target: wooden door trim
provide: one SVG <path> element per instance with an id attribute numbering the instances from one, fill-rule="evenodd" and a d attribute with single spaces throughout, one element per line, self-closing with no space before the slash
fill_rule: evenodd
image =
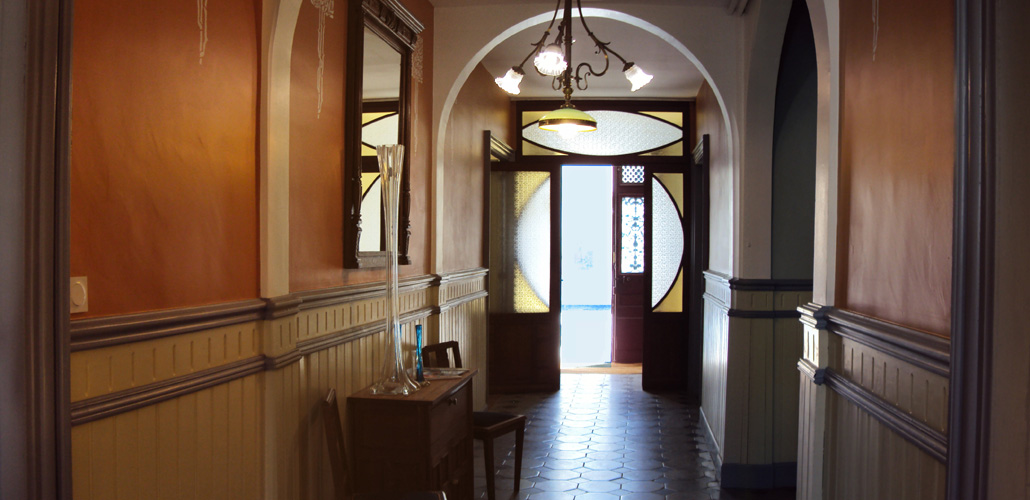
<path id="1" fill-rule="evenodd" d="M 950 398 L 949 402 L 947 498 L 952 499 L 986 500 L 989 467 L 990 407 L 994 299 L 995 157 L 994 59 L 995 19 L 995 3 L 987 0 L 956 0 L 956 141 L 953 244 Z"/>
<path id="2" fill-rule="evenodd" d="M 12 58 L 4 73 L 17 83 L 4 89 L 3 100 L 11 128 L 23 134 L 23 149 L 5 152 L 2 162 L 12 181 L 0 183 L 3 198 L 18 209 L 6 213 L 0 234 L 6 243 L 0 251 L 0 261 L 14 272 L 4 286 L 1 312 L 10 329 L 1 341 L 0 364 L 5 367 L 1 394 L 5 408 L 3 422 L 5 434 L 16 439 L 5 439 L 0 455 L 4 468 L 0 474 L 0 498 L 71 498 L 71 494 L 67 332 L 69 319 L 68 304 L 68 115 L 71 0 L 17 0 L 1 14 L 6 27 L 4 53 Z M 24 44 L 5 43 L 19 37 Z"/>

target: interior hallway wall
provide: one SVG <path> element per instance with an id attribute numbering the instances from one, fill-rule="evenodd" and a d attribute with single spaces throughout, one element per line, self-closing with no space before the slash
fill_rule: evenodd
<path id="1" fill-rule="evenodd" d="M 732 273 L 731 259 L 732 237 L 732 180 L 731 163 L 732 159 L 726 135 L 726 129 L 721 108 L 713 93 L 710 85 L 706 80 L 699 89 L 696 99 L 696 119 L 698 136 L 709 135 L 710 141 L 710 156 L 709 177 L 710 181 L 709 254 L 709 269 L 726 274 Z"/>
<path id="2" fill-rule="evenodd" d="M 319 10 L 310 2 L 303 2 L 293 42 L 290 122 L 290 288 L 293 292 L 382 280 L 384 271 L 375 269 L 343 269 L 343 187 L 344 87 L 346 78 L 347 3 L 336 2 L 333 16 L 325 18 L 322 104 L 319 112 L 318 68 Z M 418 276 L 429 272 L 428 256 L 430 236 L 428 201 L 430 197 L 429 166 L 432 156 L 430 116 L 432 108 L 432 88 L 433 8 L 425 1 L 409 0 L 402 2 L 426 27 L 413 56 L 413 78 L 411 84 L 412 141 L 409 164 L 411 192 L 409 256 L 412 264 L 399 267 L 401 276 Z"/>
<path id="3" fill-rule="evenodd" d="M 837 307 L 901 324 L 943 336 L 949 336 L 950 314 L 954 147 L 954 7 L 950 0 L 923 0 L 881 5 L 874 17 L 870 2 L 862 0 L 841 0 L 843 78 L 840 166 L 840 231 L 838 236 Z"/>
<path id="4" fill-rule="evenodd" d="M 801 308 L 804 327 L 804 354 L 798 364 L 802 392 L 799 449 L 799 498 L 863 499 L 868 498 L 944 498 L 950 364 L 950 317 L 955 131 L 955 7 L 949 0 L 915 0 L 901 3 L 852 0 L 809 2 L 811 11 L 826 18 L 813 19 L 828 57 L 821 62 L 820 106 L 830 107 L 840 98 L 839 151 L 829 150 L 828 156 L 839 156 L 839 181 L 820 202 L 818 218 L 831 216 L 838 209 L 837 219 L 821 229 L 836 233 L 836 262 L 826 254 L 816 260 L 815 275 L 834 275 L 831 304 L 812 303 Z M 839 94 L 832 95 L 834 67 L 839 67 Z M 833 133 L 833 123 L 822 122 L 819 134 Z M 832 182 L 833 172 L 822 172 L 820 183 Z M 840 37 L 839 52 L 833 51 L 835 38 Z M 834 21 L 839 7 L 839 27 Z"/>
<path id="5" fill-rule="evenodd" d="M 74 317 L 92 317 L 249 299 L 258 297 L 257 129 L 259 65 L 258 9 L 253 0 L 205 3 L 203 27 L 198 27 L 198 4 L 163 0 L 145 3 L 116 0 L 84 0 L 75 4 L 73 24 L 71 139 L 71 275 L 88 278 L 89 311 Z"/>
<path id="6" fill-rule="evenodd" d="M 72 274 L 90 277 L 90 313 L 72 318 L 70 377 L 72 489 L 75 498 L 159 497 L 230 498 L 327 498 L 333 489 L 318 404 L 332 386 L 341 398 L 369 384 L 380 371 L 384 355 L 382 270 L 342 269 L 342 144 L 345 85 L 346 2 L 336 1 L 332 15 L 325 17 L 322 108 L 319 112 L 317 86 L 319 9 L 308 0 L 201 2 L 86 0 L 76 3 L 73 47 Z M 463 338 L 471 365 L 479 364 L 486 298 L 485 271 L 474 262 L 461 273 L 429 274 L 429 165 L 432 158 L 433 5 L 427 0 L 402 1 L 426 27 L 413 54 L 410 265 L 401 267 L 402 349 L 410 357 L 416 323 L 425 326 L 427 338 Z M 290 241 L 289 294 L 259 297 L 259 199 L 276 186 L 259 186 L 259 143 L 290 144 L 289 230 L 274 235 Z M 260 27 L 290 20 L 272 18 L 295 7 L 300 17 L 289 41 L 265 40 L 291 47 L 289 136 L 262 137 L 260 71 L 272 65 L 261 56 L 280 52 L 261 49 Z M 485 405 L 485 374 L 473 382 L 475 407 Z"/>
<path id="7" fill-rule="evenodd" d="M 445 174 L 447 178 L 443 209 L 448 216 L 444 218 L 443 235 L 443 271 L 454 271 L 487 266 L 482 260 L 482 240 L 490 235 L 483 235 L 483 216 L 486 209 L 483 197 L 484 176 L 490 174 L 485 171 L 483 153 L 483 130 L 489 130 L 510 145 L 514 144 L 512 129 L 510 97 L 494 83 L 494 77 L 480 63 L 469 77 L 455 101 L 448 124 L 447 138 L 444 150 Z"/>

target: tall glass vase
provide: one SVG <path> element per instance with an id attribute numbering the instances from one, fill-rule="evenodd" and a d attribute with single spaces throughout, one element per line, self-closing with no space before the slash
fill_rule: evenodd
<path id="1" fill-rule="evenodd" d="M 401 326 L 399 321 L 398 298 L 398 269 L 397 246 L 399 191 L 403 167 L 404 145 L 381 145 L 376 147 L 379 164 L 383 211 L 383 223 L 385 231 L 385 249 L 387 254 L 386 295 L 386 345 L 382 375 L 372 387 L 373 394 L 408 395 L 418 390 L 419 385 L 410 378 L 404 366 L 401 345 Z"/>

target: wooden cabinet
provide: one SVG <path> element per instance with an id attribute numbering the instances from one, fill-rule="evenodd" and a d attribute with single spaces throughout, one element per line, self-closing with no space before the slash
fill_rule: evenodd
<path id="1" fill-rule="evenodd" d="M 444 490 L 449 500 L 470 500 L 473 495 L 472 406 L 471 380 L 476 371 L 470 371 L 458 379 L 436 380 L 411 396 L 376 396 L 367 388 L 348 397 L 348 417 L 355 489 L 358 493 L 388 491 Z"/>

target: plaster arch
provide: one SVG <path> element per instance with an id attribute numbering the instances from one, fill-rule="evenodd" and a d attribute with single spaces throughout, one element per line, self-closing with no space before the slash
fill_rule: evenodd
<path id="1" fill-rule="evenodd" d="M 525 6 L 515 6 L 519 12 L 508 13 L 505 6 L 491 5 L 488 14 L 477 15 L 478 7 L 445 8 L 436 10 L 435 27 L 437 33 L 447 33 L 453 36 L 438 38 L 435 45 L 434 89 L 435 157 L 432 177 L 434 198 L 433 205 L 434 222 L 432 260 L 434 272 L 442 266 L 443 233 L 440 229 L 445 215 L 440 209 L 446 190 L 444 156 L 447 125 L 456 98 L 469 75 L 488 53 L 501 42 L 527 28 L 549 21 L 553 15 L 553 5 L 544 6 L 537 15 L 525 17 Z M 709 83 L 721 108 L 731 151 L 735 150 L 738 143 L 735 107 L 738 85 L 732 77 L 737 69 L 735 57 L 726 57 L 727 51 L 709 51 L 701 55 L 689 50 L 683 40 L 699 41 L 737 31 L 740 27 L 739 18 L 727 15 L 720 9 L 626 4 L 609 9 L 583 8 L 583 15 L 587 17 L 602 17 L 624 22 L 649 32 L 668 43 L 696 67 Z M 731 54 L 736 54 L 737 37 L 726 37 Z M 683 16 L 682 10 L 692 10 L 701 15 Z M 513 25 L 503 19 L 524 19 Z M 473 25 L 469 26 L 466 19 L 478 19 Z M 669 25 L 669 19 L 677 21 Z M 706 47 L 713 44 L 699 44 Z"/>
<path id="2" fill-rule="evenodd" d="M 259 148 L 260 164 L 259 168 L 260 272 L 260 296 L 266 298 L 289 294 L 289 164 L 291 60 L 294 35 L 303 0 L 263 0 L 262 11 L 273 15 L 263 16 L 262 33 L 262 61 L 267 61 L 262 74 L 262 92 L 259 116 Z"/>
<path id="3" fill-rule="evenodd" d="M 817 84 L 818 102 L 817 106 L 816 159 L 816 192 L 813 285 L 813 303 L 834 306 L 838 209 L 837 199 L 838 185 L 838 164 L 840 109 L 839 0 L 807 0 L 815 42 L 818 80 Z"/>
<path id="4" fill-rule="evenodd" d="M 738 138 L 738 147 L 730 149 L 738 155 L 733 165 L 733 254 L 732 267 L 734 277 L 767 279 L 771 277 L 772 205 L 772 158 L 776 92 L 782 48 L 792 1 L 765 1 L 751 4 L 752 16 L 749 20 L 749 46 L 745 47 L 746 84 L 742 119 L 736 125 L 745 132 Z"/>

